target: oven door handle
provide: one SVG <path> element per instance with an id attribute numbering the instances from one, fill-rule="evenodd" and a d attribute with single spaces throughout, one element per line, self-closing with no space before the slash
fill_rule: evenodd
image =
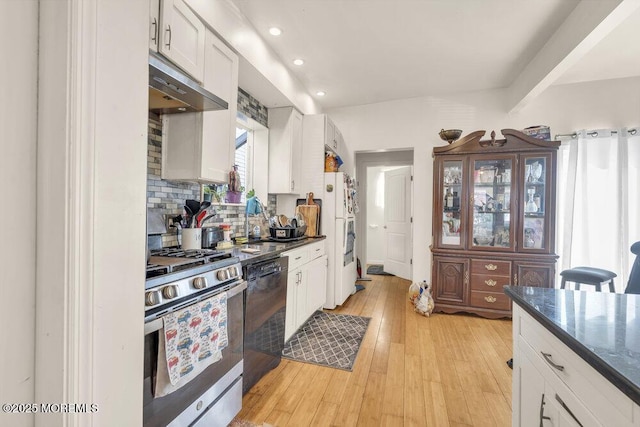
<path id="1" fill-rule="evenodd" d="M 158 331 L 163 328 L 163 318 L 161 317 L 144 324 L 144 334 L 147 335 L 154 332 Z M 244 291 L 247 287 L 247 281 L 243 281 L 227 291 L 227 299 L 231 298 Z M 213 296 L 219 293 L 215 293 L 207 297 Z"/>

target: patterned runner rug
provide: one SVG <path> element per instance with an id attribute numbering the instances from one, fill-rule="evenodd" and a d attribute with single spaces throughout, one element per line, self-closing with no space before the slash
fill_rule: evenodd
<path id="1" fill-rule="evenodd" d="M 371 318 L 351 315 L 333 314 L 317 311 L 313 315 L 293 336 L 285 345 L 283 352 L 283 357 L 293 360 L 336 368 L 351 371 Z"/>

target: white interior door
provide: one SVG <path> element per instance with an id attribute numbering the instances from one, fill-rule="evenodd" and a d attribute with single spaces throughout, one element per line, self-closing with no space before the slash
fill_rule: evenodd
<path id="1" fill-rule="evenodd" d="M 411 227 L 411 166 L 405 166 L 384 172 L 384 239 L 386 251 L 384 259 L 384 271 L 405 279 L 411 280 L 412 240 Z"/>

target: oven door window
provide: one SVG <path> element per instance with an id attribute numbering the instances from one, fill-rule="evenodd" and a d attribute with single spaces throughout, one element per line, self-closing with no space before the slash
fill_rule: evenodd
<path id="1" fill-rule="evenodd" d="M 185 385 L 172 393 L 162 397 L 154 398 L 158 352 L 159 335 L 164 329 L 146 334 L 144 342 L 144 390 L 143 394 L 144 408 L 144 427 L 165 426 L 179 415 L 190 405 L 197 400 L 231 369 L 243 359 L 243 291 L 227 299 L 227 308 L 228 322 L 227 329 L 229 344 L 222 352 L 222 359 L 206 368 L 202 373 Z"/>

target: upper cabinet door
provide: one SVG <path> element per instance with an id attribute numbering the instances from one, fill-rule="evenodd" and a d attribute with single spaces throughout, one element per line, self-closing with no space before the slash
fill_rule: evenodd
<path id="1" fill-rule="evenodd" d="M 149 5 L 149 49 L 157 53 L 159 49 L 160 18 L 160 0 L 150 0 Z"/>
<path id="2" fill-rule="evenodd" d="M 215 95 L 229 103 L 229 107 L 236 111 L 238 79 L 238 56 L 225 44 L 213 34 L 210 30 L 206 30 L 205 45 L 205 74 L 203 80 L 203 87 Z M 235 112 L 234 114 L 234 124 L 235 122 Z"/>
<path id="3" fill-rule="evenodd" d="M 335 126 L 328 116 L 325 116 L 326 123 L 325 134 L 325 145 L 332 150 L 336 151 L 337 147 L 335 136 Z"/>
<path id="4" fill-rule="evenodd" d="M 302 145 L 302 114 L 290 106 L 270 109 L 268 114 L 269 130 L 269 193 L 282 194 L 302 194 L 301 175 Z"/>
<path id="5" fill-rule="evenodd" d="M 454 246 L 460 248 L 464 248 L 467 224 L 465 215 L 467 203 L 463 203 L 466 199 L 464 183 L 467 177 L 466 163 L 464 158 L 460 157 L 452 157 L 440 160 L 436 163 L 438 168 L 438 177 L 435 184 L 439 186 L 434 193 L 442 195 L 435 202 L 437 211 L 439 214 L 436 220 L 441 219 L 441 226 L 442 232 L 435 235 L 440 240 L 436 243 L 438 247 Z"/>
<path id="6" fill-rule="evenodd" d="M 471 238 L 468 249 L 513 251 L 515 247 L 514 231 L 515 233 L 514 220 L 515 197 L 512 197 L 513 181 L 515 177 L 513 172 L 516 165 L 516 155 L 481 155 L 471 156 L 471 194 L 470 198 L 472 213 L 470 217 L 471 227 Z"/>
<path id="7" fill-rule="evenodd" d="M 236 118 L 237 108 L 238 78 L 238 56 L 210 31 L 206 29 L 204 88 L 228 102 L 228 110 L 208 111 L 203 113 L 202 158 L 201 177 L 211 181 L 226 182 L 235 159 Z"/>
<path id="8" fill-rule="evenodd" d="M 182 0 L 162 0 L 161 4 L 159 44 L 159 52 L 172 61 L 199 82 L 203 82 L 204 68 L 205 26 Z"/>
<path id="9" fill-rule="evenodd" d="M 551 182 L 553 178 L 550 167 L 552 163 L 550 154 L 540 153 L 541 154 L 522 155 L 521 160 L 520 181 L 522 198 L 519 206 L 521 217 L 518 241 L 520 251 L 527 252 L 540 252 L 547 253 L 554 242 L 551 242 L 551 232 L 553 216 L 548 207 L 553 207 L 554 203 L 550 202 L 553 198 Z"/>

